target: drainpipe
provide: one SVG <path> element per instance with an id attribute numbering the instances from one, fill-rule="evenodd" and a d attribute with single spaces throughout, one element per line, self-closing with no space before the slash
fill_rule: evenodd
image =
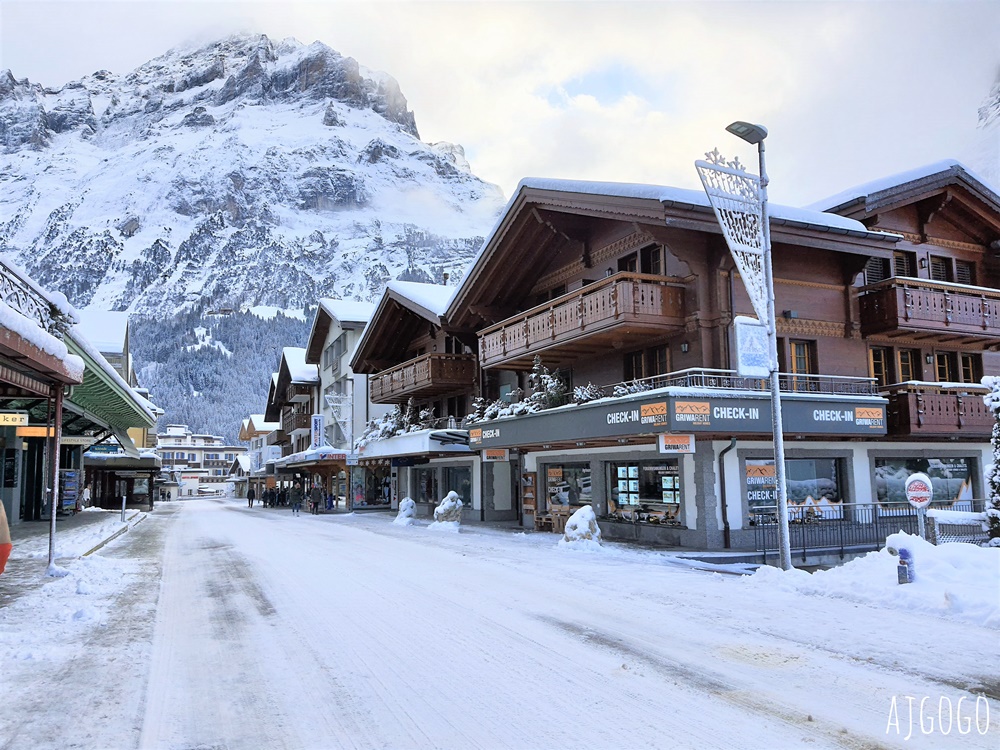
<path id="1" fill-rule="evenodd" d="M 724 548 L 731 549 L 730 527 L 728 519 L 724 458 L 726 454 L 736 446 L 736 438 L 732 436 L 730 445 L 725 448 L 720 452 L 718 460 L 719 468 L 721 505 L 724 539 Z"/>

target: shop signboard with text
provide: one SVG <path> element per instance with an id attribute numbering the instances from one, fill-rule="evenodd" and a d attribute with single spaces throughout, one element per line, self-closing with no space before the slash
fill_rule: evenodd
<path id="1" fill-rule="evenodd" d="M 682 396 L 661 394 L 657 397 L 564 408 L 479 424 L 469 429 L 469 443 L 473 450 L 640 435 L 706 433 L 729 435 L 769 434 L 771 430 L 771 402 L 767 397 Z M 881 399 L 851 399 L 818 396 L 807 398 L 788 397 L 781 399 L 784 430 L 792 434 L 857 436 L 874 437 L 886 434 L 886 402 Z"/>

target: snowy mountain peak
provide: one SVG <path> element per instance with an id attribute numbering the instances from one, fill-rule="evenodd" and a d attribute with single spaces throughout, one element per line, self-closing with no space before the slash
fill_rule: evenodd
<path id="1" fill-rule="evenodd" d="M 394 77 L 372 72 L 319 41 L 307 45 L 289 37 L 276 44 L 262 34 L 239 34 L 208 44 L 173 49 L 122 75 L 100 70 L 52 90 L 3 71 L 0 80 L 0 253 L 24 266 L 44 287 L 65 292 L 75 306 L 165 314 L 207 305 L 244 309 L 258 305 L 301 309 L 321 297 L 372 300 L 390 279 L 437 281 L 446 270 L 455 284 L 503 205 L 501 190 L 474 177 L 460 145 L 420 142 L 413 114 Z"/>

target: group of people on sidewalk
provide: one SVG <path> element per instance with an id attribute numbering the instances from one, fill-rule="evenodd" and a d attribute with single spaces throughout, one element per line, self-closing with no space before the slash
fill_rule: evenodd
<path id="1" fill-rule="evenodd" d="M 307 496 L 301 483 L 297 480 L 290 490 L 270 488 L 265 489 L 260 496 L 260 500 L 265 507 L 283 507 L 290 506 L 294 516 L 300 514 L 303 503 Z M 328 510 L 332 510 L 334 506 L 334 499 L 332 495 L 324 493 L 319 484 L 314 484 L 308 493 L 308 497 L 311 514 L 318 515 L 324 506 Z M 258 497 L 254 488 L 250 487 L 247 492 L 248 507 L 252 509 Z"/>

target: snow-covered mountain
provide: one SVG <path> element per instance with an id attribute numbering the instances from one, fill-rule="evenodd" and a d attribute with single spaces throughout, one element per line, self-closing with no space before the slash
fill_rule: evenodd
<path id="1" fill-rule="evenodd" d="M 212 306 L 245 309 L 256 304 L 301 309 L 323 296 L 368 300 L 376 297 L 390 278 L 438 282 L 446 270 L 455 284 L 504 204 L 500 189 L 473 176 L 460 145 L 420 142 L 414 115 L 394 78 L 370 71 L 319 42 L 307 46 L 291 38 L 276 44 L 263 35 L 237 35 L 197 49 L 175 49 L 122 76 L 102 70 L 52 90 L 0 71 L 0 252 L 27 270 L 42 286 L 64 292 L 74 305 L 160 316 Z"/>
<path id="2" fill-rule="evenodd" d="M 978 111 L 977 136 L 968 157 L 968 162 L 976 172 L 980 176 L 992 185 L 1000 188 L 1000 72 L 998 72 L 990 91 L 986 96 Z"/>

